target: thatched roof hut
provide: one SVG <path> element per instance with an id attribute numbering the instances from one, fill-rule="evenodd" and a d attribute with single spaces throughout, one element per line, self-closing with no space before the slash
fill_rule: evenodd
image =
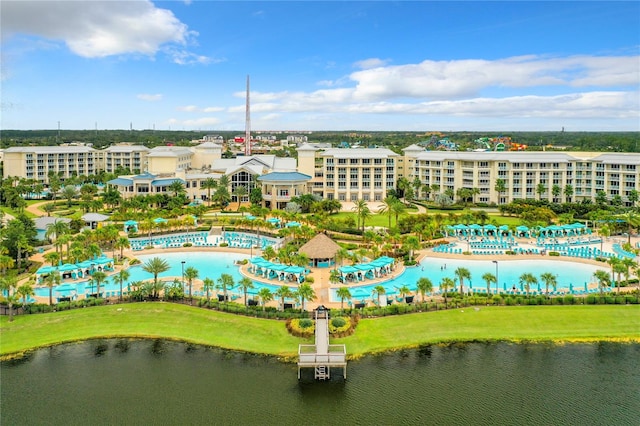
<path id="1" fill-rule="evenodd" d="M 313 263 L 315 267 L 324 266 L 331 266 L 336 254 L 341 247 L 329 237 L 323 233 L 319 233 L 313 238 L 302 246 L 300 247 L 299 252 L 308 256 Z"/>

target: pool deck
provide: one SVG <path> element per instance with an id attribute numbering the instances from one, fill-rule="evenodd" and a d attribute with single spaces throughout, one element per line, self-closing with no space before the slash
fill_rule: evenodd
<path id="1" fill-rule="evenodd" d="M 537 254 L 497 255 L 470 255 L 434 252 L 431 248 L 415 252 L 418 263 L 425 258 L 452 259 L 482 261 L 510 261 L 543 259 L 547 261 L 555 261 L 579 263 L 600 266 L 606 271 L 610 271 L 610 266 L 606 263 L 590 259 L 562 256 L 552 256 Z M 314 279 L 312 286 L 317 296 L 316 300 L 305 302 L 306 308 L 310 310 L 322 305 L 332 308 L 339 308 L 341 304 L 330 300 L 331 289 L 342 287 L 344 284 L 332 284 L 329 279 L 332 268 L 309 268 L 312 272 L 308 275 Z M 146 249 L 141 251 L 123 250 L 123 256 L 130 258 L 135 258 L 139 255 L 151 255 L 175 252 L 186 253 L 192 252 L 235 253 L 254 257 L 261 255 L 261 251 L 257 249 L 248 249 L 228 247 L 194 247 L 164 248 Z M 395 278 L 405 272 L 405 265 L 399 261 L 389 275 L 380 278 L 370 279 L 350 284 L 351 288 L 375 285 Z M 275 285 L 288 285 L 293 288 L 298 287 L 296 283 L 257 277 L 247 269 L 252 265 L 248 263 L 239 267 L 240 274 L 260 283 Z M 626 238 L 607 238 L 603 244 L 603 251 L 613 252 L 613 244 L 626 242 Z M 520 248 L 536 248 L 535 241 L 529 238 L 517 239 Z M 202 291 L 202 279 L 196 279 L 193 283 L 193 291 Z M 44 263 L 43 253 L 36 253 L 30 258 Z M 39 297 L 34 297 L 38 303 L 48 303 L 48 297 Z M 115 274 L 124 266 L 116 265 L 113 271 L 108 273 L 108 277 Z M 172 281 L 182 277 L 174 277 L 162 276 L 161 281 Z M 239 294 L 240 298 L 236 300 L 243 304 L 242 295 L 235 289 L 229 293 Z M 634 237 L 630 240 L 633 246 L 640 241 L 639 237 Z M 279 302 L 275 300 L 271 302 L 266 306 L 276 306 Z M 448 238 L 453 242 L 465 244 L 456 238 Z M 622 290 L 629 291 L 636 287 L 630 287 Z M 70 281 L 63 281 L 77 284 L 78 280 Z M 595 283 L 590 283 L 590 288 L 596 287 Z M 591 245 L 600 247 L 599 243 Z M 211 297 L 215 297 L 214 291 Z"/>

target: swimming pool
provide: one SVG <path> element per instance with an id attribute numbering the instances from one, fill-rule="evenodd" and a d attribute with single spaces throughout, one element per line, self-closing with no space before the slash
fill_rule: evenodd
<path id="1" fill-rule="evenodd" d="M 405 285 L 412 291 L 416 291 L 416 284 L 419 278 L 426 277 L 432 281 L 434 290 L 438 289 L 440 281 L 446 277 L 456 279 L 454 272 L 459 266 L 469 269 L 471 276 L 471 280 L 465 280 L 464 286 L 467 290 L 471 284 L 472 289 L 486 289 L 486 284 L 481 276 L 488 272 L 496 275 L 496 264 L 489 260 L 446 259 L 440 258 L 424 258 L 418 266 L 406 268 L 404 273 L 397 277 L 386 282 L 374 284 L 353 285 L 349 285 L 352 295 L 357 299 L 365 299 L 371 297 L 374 287 L 382 285 L 388 295 L 398 295 L 398 288 Z M 537 259 L 539 260 L 508 260 L 498 262 L 499 291 L 509 290 L 515 287 L 520 290 L 519 278 L 524 272 L 529 272 L 538 278 L 541 291 L 545 291 L 544 285 L 539 276 L 547 271 L 557 276 L 557 289 L 569 289 L 571 284 L 576 289 L 584 289 L 585 283 L 593 282 L 593 275 L 596 270 L 610 270 L 606 265 L 598 266 L 574 262 Z M 333 290 L 330 299 L 335 302 L 340 302 Z M 538 286 L 534 285 L 531 290 L 536 290 Z M 492 290 L 497 286 L 492 283 Z"/>
<path id="2" fill-rule="evenodd" d="M 168 252 L 159 254 L 141 255 L 135 256 L 142 262 L 129 268 L 130 275 L 129 282 L 152 279 L 153 275 L 144 271 L 142 265 L 150 259 L 157 257 L 165 259 L 171 268 L 158 276 L 160 280 L 167 277 L 182 277 L 182 261 L 186 262 L 183 267 L 195 267 L 199 273 L 199 279 L 210 278 L 216 281 L 224 273 L 230 274 L 236 284 L 243 278 L 234 262 L 250 258 L 248 255 L 235 253 L 219 252 Z M 53 288 L 53 297 L 68 297 L 75 294 L 80 295 L 92 292 L 86 281 L 80 282 L 68 282 Z M 120 289 L 118 284 L 113 283 L 111 275 L 106 283 L 101 284 L 101 292 L 115 293 L 111 296 L 116 296 Z M 275 292 L 279 286 L 254 281 L 255 288 L 248 291 L 249 294 L 257 294 L 261 288 L 266 287 Z M 49 289 L 45 287 L 35 289 L 36 296 L 43 297 L 48 297 Z"/>

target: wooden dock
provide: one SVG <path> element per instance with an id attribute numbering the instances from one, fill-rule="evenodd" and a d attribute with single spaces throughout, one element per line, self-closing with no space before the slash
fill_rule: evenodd
<path id="1" fill-rule="evenodd" d="M 314 368 L 314 378 L 318 380 L 325 380 L 330 379 L 330 373 L 331 367 L 342 367 L 343 371 L 343 376 L 346 380 L 346 347 L 344 344 L 336 345 L 329 344 L 329 310 L 323 306 L 319 306 L 315 311 L 315 345 L 309 345 L 299 344 L 298 377 L 300 380 L 302 368 Z"/>

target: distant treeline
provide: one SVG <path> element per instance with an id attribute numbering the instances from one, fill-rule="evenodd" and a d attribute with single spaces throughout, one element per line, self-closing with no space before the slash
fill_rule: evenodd
<path id="1" fill-rule="evenodd" d="M 320 131 L 307 134 L 309 142 L 326 142 L 337 145 L 343 142 L 351 144 L 358 143 L 362 146 L 384 146 L 398 151 L 411 144 L 428 141 L 434 134 L 438 137 L 447 137 L 465 150 L 477 148 L 473 141 L 483 137 L 494 137 L 501 136 L 510 137 L 513 142 L 529 146 L 527 150 L 562 149 L 582 151 L 640 152 L 640 132 L 462 132 L 375 132 L 353 131 Z M 155 130 L 58 130 L 2 130 L 0 137 L 0 147 L 27 145 L 52 145 L 77 142 L 90 143 L 98 149 L 119 142 L 127 142 L 145 145 L 150 147 L 169 144 L 185 145 L 206 135 L 221 135 L 225 140 L 244 133 L 242 130 L 228 131 L 177 131 Z M 277 132 L 277 138 L 283 138 L 296 132 L 285 133 Z"/>

